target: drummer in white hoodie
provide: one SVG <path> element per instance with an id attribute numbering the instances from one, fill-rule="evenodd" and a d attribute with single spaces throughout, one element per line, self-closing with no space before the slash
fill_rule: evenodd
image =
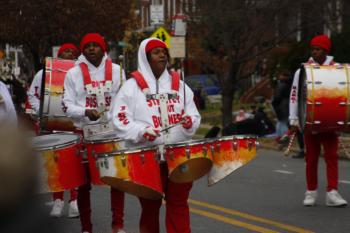
<path id="1" fill-rule="evenodd" d="M 153 38 L 144 40 L 140 45 L 138 53 L 138 72 L 143 78 L 146 84 L 142 86 L 135 78 L 130 78 L 121 89 L 112 105 L 111 114 L 114 126 L 115 126 L 119 137 L 127 140 L 130 147 L 139 146 L 147 146 L 163 144 L 170 144 L 191 139 L 200 123 L 200 116 L 193 100 L 193 93 L 187 85 L 185 87 L 186 92 L 185 97 L 183 91 L 184 82 L 174 83 L 174 76 L 169 73 L 167 69 L 169 58 L 168 50 L 165 43 L 157 39 Z M 160 163 L 166 202 L 166 228 L 168 233 L 190 233 L 190 223 L 189 210 L 187 202 L 192 185 L 192 182 L 186 183 L 173 183 L 167 177 L 167 167 L 164 161 Z M 152 200 L 139 198 L 142 208 L 140 223 L 140 233 L 159 233 L 159 210 L 163 200 Z M 164 119 L 164 113 L 160 113 L 159 100 L 153 99 L 146 100 L 146 96 L 149 96 L 163 93 L 177 94 L 177 97 L 170 99 L 167 103 L 168 114 L 165 116 L 169 121 L 169 125 L 180 124 L 170 129 L 166 132 L 161 133 L 161 126 Z"/>
<path id="2" fill-rule="evenodd" d="M 81 39 L 80 48 L 82 55 L 79 56 L 75 67 L 69 70 L 65 78 L 64 87 L 65 89 L 63 101 L 67 109 L 67 115 L 73 118 L 75 127 L 77 132 L 81 133 L 84 126 L 90 123 L 97 123 L 102 118 L 108 119 L 104 111 L 109 109 L 112 99 L 118 91 L 120 86 L 121 80 L 125 79 L 125 74 L 121 79 L 120 74 L 120 66 L 113 64 L 106 54 L 106 44 L 104 39 L 99 33 L 88 33 Z M 91 188 L 90 179 L 86 184 L 78 188 L 78 206 L 80 213 L 80 218 L 83 232 L 92 232 L 90 200 L 90 192 Z M 111 189 L 112 228 L 114 232 L 123 233 L 124 193 L 112 188 Z M 93 92 L 97 91 L 97 88 L 102 89 L 104 93 L 104 103 L 102 107 L 97 105 L 97 99 L 96 94 L 88 94 L 89 90 Z"/>

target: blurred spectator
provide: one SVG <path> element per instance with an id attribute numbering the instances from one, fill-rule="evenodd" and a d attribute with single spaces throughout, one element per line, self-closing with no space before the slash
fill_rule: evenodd
<path id="1" fill-rule="evenodd" d="M 206 105 L 205 104 L 205 99 L 203 91 L 203 87 L 202 89 L 201 85 L 199 85 L 195 87 L 193 91 L 194 97 L 194 101 L 197 108 L 197 109 L 201 110 L 205 109 Z"/>
<path id="2" fill-rule="evenodd" d="M 240 108 L 237 115 L 236 114 L 235 121 L 238 122 L 243 121 L 247 119 L 248 117 L 246 113 L 244 108 Z"/>
<path id="3" fill-rule="evenodd" d="M 290 89 L 293 81 L 290 72 L 285 70 L 285 71 L 280 72 L 277 77 L 277 82 L 278 82 L 275 90 L 274 93 L 272 104 L 273 107 L 277 118 L 276 130 L 277 136 L 277 141 L 287 132 L 288 128 L 289 106 L 289 99 Z"/>
<path id="4" fill-rule="evenodd" d="M 28 146 L 26 142 L 15 129 L 0 123 L 0 181 L 1 185 L 0 198 L 0 232 L 5 233 L 58 233 L 67 231 L 58 228 L 57 224 L 53 220 L 49 219 L 46 209 L 40 200 L 40 196 L 36 194 L 37 184 L 37 177 L 38 171 L 35 156 L 32 151 Z"/>
<path id="5" fill-rule="evenodd" d="M 0 124 L 5 123 L 3 122 L 14 124 L 12 125 L 17 125 L 17 116 L 13 102 L 10 94 L 6 86 L 3 82 L 0 81 Z"/>

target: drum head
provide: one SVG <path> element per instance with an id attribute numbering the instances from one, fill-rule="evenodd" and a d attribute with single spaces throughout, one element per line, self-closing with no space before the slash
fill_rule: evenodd
<path id="1" fill-rule="evenodd" d="M 100 143 L 114 141 L 120 141 L 123 139 L 118 138 L 115 132 L 108 132 L 110 133 L 98 134 L 100 135 L 95 135 L 85 138 L 84 137 L 84 142 L 89 143 Z"/>
<path id="2" fill-rule="evenodd" d="M 31 141 L 31 145 L 37 150 L 41 151 L 42 150 L 46 150 L 62 148 L 70 145 L 75 144 L 80 140 L 80 136 L 76 134 L 67 134 L 61 133 L 59 134 L 55 134 L 43 135 L 34 137 Z"/>
<path id="3" fill-rule="evenodd" d="M 307 106 L 307 81 L 306 70 L 304 66 L 302 66 L 300 70 L 300 73 L 298 86 L 299 86 L 297 95 L 298 101 L 298 113 L 299 123 L 302 130 L 304 130 L 306 124 Z"/>

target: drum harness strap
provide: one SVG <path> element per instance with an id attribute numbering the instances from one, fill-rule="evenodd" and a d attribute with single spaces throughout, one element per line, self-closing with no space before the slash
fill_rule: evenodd
<path id="1" fill-rule="evenodd" d="M 80 63 L 79 65 L 81 69 L 83 76 L 84 81 L 84 85 L 88 94 L 91 95 L 96 95 L 98 106 L 97 111 L 102 112 L 106 111 L 105 101 L 105 97 L 104 94 L 112 91 L 112 61 L 108 58 L 105 63 L 105 83 L 104 85 L 100 84 L 96 87 L 93 87 L 92 84 L 91 77 L 88 68 L 87 64 L 83 63 Z"/>
<path id="2" fill-rule="evenodd" d="M 177 92 L 179 91 L 180 83 L 180 78 L 177 72 L 171 72 L 172 81 L 171 88 L 173 92 L 172 94 L 166 93 L 158 94 L 158 87 L 157 90 L 157 94 L 151 94 L 149 88 L 149 87 L 142 74 L 138 71 L 135 71 L 131 73 L 131 77 L 133 77 L 137 83 L 142 92 L 145 94 L 147 100 L 151 100 L 153 99 L 158 100 L 160 105 L 159 110 L 159 111 L 161 115 L 162 127 L 167 130 L 165 130 L 166 134 L 165 135 L 165 142 L 167 145 L 169 134 L 169 130 L 170 124 L 169 126 L 168 112 L 168 108 L 167 104 L 168 100 L 177 98 Z M 163 148 L 160 148 L 160 151 L 163 151 Z"/>

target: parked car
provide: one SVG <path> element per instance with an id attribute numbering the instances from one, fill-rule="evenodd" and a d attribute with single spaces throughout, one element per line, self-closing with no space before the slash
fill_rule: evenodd
<path id="1" fill-rule="evenodd" d="M 212 95 L 216 95 L 221 94 L 221 88 L 220 88 L 217 80 L 216 75 L 210 74 L 202 74 L 198 75 L 194 75 L 188 76 L 185 79 L 186 84 L 194 91 L 198 89 L 202 89 L 203 92 L 204 90 L 204 94 L 209 96 Z"/>

